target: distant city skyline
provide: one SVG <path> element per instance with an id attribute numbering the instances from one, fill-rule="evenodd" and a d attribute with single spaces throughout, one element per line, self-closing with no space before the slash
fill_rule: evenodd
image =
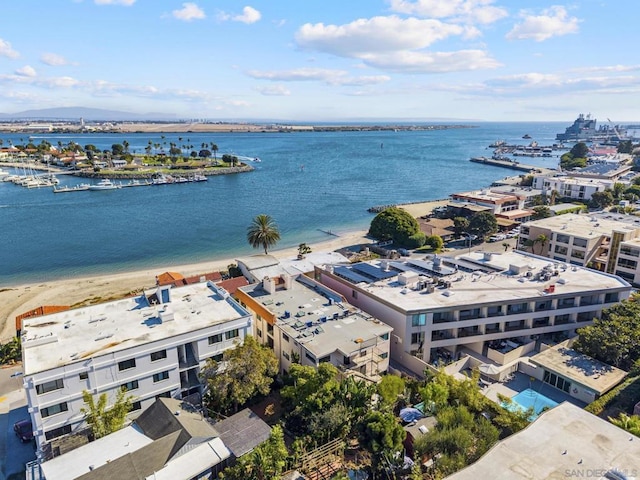
<path id="1" fill-rule="evenodd" d="M 591 114 L 603 124 L 640 121 L 640 65 L 630 49 L 638 37 L 634 20 L 639 7 L 631 0 L 564 2 L 524 0 L 278 0 L 215 0 L 176 1 L 110 0 L 24 0 L 3 4 L 3 26 L 0 32 L 0 113 L 11 114 L 28 110 L 79 106 L 140 114 L 159 113 L 186 119 L 239 120 L 334 121 L 360 119 L 468 119 L 492 121 L 571 121 L 580 113 Z"/>

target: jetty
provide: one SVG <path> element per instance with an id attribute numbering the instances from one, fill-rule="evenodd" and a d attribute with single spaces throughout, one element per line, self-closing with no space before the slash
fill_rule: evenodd
<path id="1" fill-rule="evenodd" d="M 500 167 L 532 173 L 532 172 L 536 172 L 536 173 L 544 171 L 549 170 L 544 168 L 525 164 L 515 161 L 504 160 L 496 159 L 485 157 L 472 157 L 470 160 L 471 162 L 478 163 Z"/>

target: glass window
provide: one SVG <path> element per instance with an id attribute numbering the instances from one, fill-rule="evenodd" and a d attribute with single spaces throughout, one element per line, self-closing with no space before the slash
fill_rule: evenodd
<path id="1" fill-rule="evenodd" d="M 134 411 L 141 410 L 141 403 L 140 401 L 137 401 L 133 402 L 131 407 L 131 411 Z"/>
<path id="2" fill-rule="evenodd" d="M 130 359 L 128 360 L 122 361 L 118 363 L 118 367 L 119 371 L 127 370 L 136 367 L 136 363 L 135 359 Z"/>
<path id="3" fill-rule="evenodd" d="M 561 234 L 557 234 L 556 237 L 556 242 L 568 244 L 569 242 L 569 236 L 567 235 Z"/>
<path id="4" fill-rule="evenodd" d="M 57 414 L 68 411 L 68 407 L 67 402 L 62 402 L 62 403 L 43 408 L 41 410 L 41 417 L 44 418 Z"/>
<path id="5" fill-rule="evenodd" d="M 319 363 L 326 363 L 330 362 L 330 354 L 319 359 Z"/>
<path id="6" fill-rule="evenodd" d="M 424 337 L 425 333 L 423 332 L 417 332 L 411 334 L 411 344 L 420 344 L 424 342 Z"/>
<path id="7" fill-rule="evenodd" d="M 290 360 L 290 355 L 286 352 L 283 351 L 282 354 L 285 359 Z"/>
<path id="8" fill-rule="evenodd" d="M 156 383 L 165 380 L 169 378 L 169 371 L 164 371 L 153 375 L 153 382 Z"/>
<path id="9" fill-rule="evenodd" d="M 216 334 L 212 336 L 208 337 L 208 342 L 210 345 L 213 344 L 222 342 L 223 338 L 222 334 L 220 333 L 221 334 Z"/>
<path id="10" fill-rule="evenodd" d="M 383 340 L 388 340 L 389 338 L 389 333 L 386 333 L 382 335 L 379 337 Z"/>
<path id="11" fill-rule="evenodd" d="M 131 381 L 121 385 L 121 389 L 122 388 L 126 391 L 128 391 L 138 389 L 139 385 L 138 384 L 138 380 L 134 380 L 132 381 Z"/>
<path id="12" fill-rule="evenodd" d="M 388 357 L 388 353 L 386 352 L 384 352 L 380 354 L 380 358 L 385 359 Z"/>
<path id="13" fill-rule="evenodd" d="M 223 359 L 223 353 L 219 353 L 211 357 L 211 359 L 217 362 L 221 362 Z"/>
<path id="14" fill-rule="evenodd" d="M 587 244 L 587 239 L 575 238 L 574 237 L 573 244 L 575 247 L 586 248 Z"/>
<path id="15" fill-rule="evenodd" d="M 53 391 L 64 388 L 63 379 L 58 379 L 43 383 L 36 386 L 36 390 L 38 395 L 44 394 Z"/>
<path id="16" fill-rule="evenodd" d="M 84 380 L 88 379 L 88 372 L 82 372 L 79 374 L 79 378 L 80 380 Z"/>
<path id="17" fill-rule="evenodd" d="M 71 427 L 70 425 L 66 425 L 61 427 L 53 429 L 49 431 L 45 432 L 45 436 L 46 440 L 52 440 L 61 436 L 72 433 L 71 432 Z"/>
<path id="18" fill-rule="evenodd" d="M 289 342 L 289 336 L 283 333 L 282 336 L 282 340 L 288 342 Z"/>
<path id="19" fill-rule="evenodd" d="M 239 329 L 235 329 L 233 330 L 232 330 L 225 332 L 225 336 L 226 340 L 229 340 L 234 338 L 239 337 Z"/>
<path id="20" fill-rule="evenodd" d="M 305 357 L 310 361 L 315 364 L 316 362 L 316 361 L 315 357 L 310 354 L 311 353 L 305 352 Z"/>
<path id="21" fill-rule="evenodd" d="M 418 313 L 420 314 L 416 314 L 412 315 L 412 326 L 416 327 L 417 326 L 422 326 L 426 325 L 426 313 Z"/>
<path id="22" fill-rule="evenodd" d="M 166 350 L 160 350 L 162 351 L 153 352 L 151 355 L 151 361 L 155 361 L 167 358 L 167 354 Z"/>

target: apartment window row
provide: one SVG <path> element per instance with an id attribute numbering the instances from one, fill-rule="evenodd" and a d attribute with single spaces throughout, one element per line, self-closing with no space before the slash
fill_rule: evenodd
<path id="1" fill-rule="evenodd" d="M 58 404 L 47 407 L 45 407 L 40 410 L 41 417 L 44 418 L 64 412 L 68 411 L 68 406 L 67 402 L 63 402 Z"/>
<path id="2" fill-rule="evenodd" d="M 156 383 L 165 380 L 169 378 L 169 371 L 162 371 L 164 372 L 157 373 L 153 375 L 153 382 Z"/>
<path id="3" fill-rule="evenodd" d="M 139 388 L 139 385 L 138 380 L 132 380 L 134 381 L 127 382 L 121 385 L 121 389 L 122 388 L 126 391 L 134 390 Z"/>
<path id="4" fill-rule="evenodd" d="M 640 257 L 640 250 L 626 246 L 622 246 L 620 249 L 620 254 L 624 254 L 624 255 L 636 257 Z"/>
<path id="5" fill-rule="evenodd" d="M 543 381 L 559 389 L 569 393 L 571 385 L 570 382 L 555 374 L 548 371 L 544 371 Z"/>
<path id="6" fill-rule="evenodd" d="M 38 395 L 46 394 L 46 393 L 64 388 L 64 384 L 63 379 L 57 379 L 51 381 L 45 382 L 41 384 L 36 385 L 36 391 Z"/>
<path id="7" fill-rule="evenodd" d="M 70 425 L 66 425 L 61 427 L 53 429 L 49 431 L 45 432 L 45 438 L 49 441 L 54 439 L 71 433 L 71 427 Z"/>
<path id="8" fill-rule="evenodd" d="M 638 262 L 636 261 L 623 258 L 618 258 L 618 266 L 620 267 L 632 269 L 636 269 L 637 267 Z"/>
<path id="9" fill-rule="evenodd" d="M 122 361 L 118 363 L 118 371 L 122 371 L 134 368 L 136 367 L 136 363 L 135 358 L 127 360 L 123 361 Z"/>
<path id="10" fill-rule="evenodd" d="M 208 341 L 209 345 L 217 343 L 221 343 L 223 340 L 230 340 L 239 337 L 239 329 L 235 329 L 222 333 L 216 334 L 208 337 Z"/>

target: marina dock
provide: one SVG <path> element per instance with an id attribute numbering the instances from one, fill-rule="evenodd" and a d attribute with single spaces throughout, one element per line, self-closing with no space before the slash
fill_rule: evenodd
<path id="1" fill-rule="evenodd" d="M 500 167 L 532 173 L 534 172 L 539 173 L 550 170 L 545 168 L 524 164 L 516 161 L 502 160 L 494 159 L 486 157 L 472 157 L 470 160 L 471 162 L 478 163 Z"/>

